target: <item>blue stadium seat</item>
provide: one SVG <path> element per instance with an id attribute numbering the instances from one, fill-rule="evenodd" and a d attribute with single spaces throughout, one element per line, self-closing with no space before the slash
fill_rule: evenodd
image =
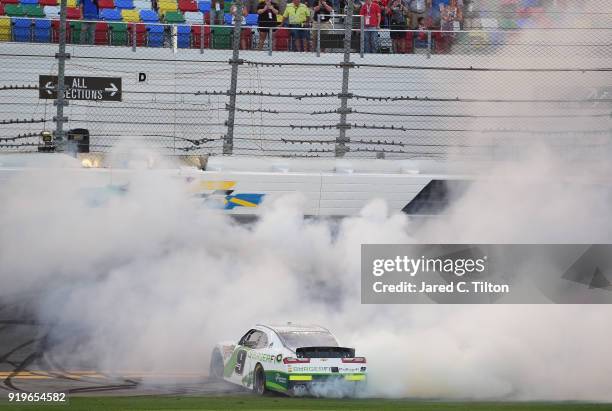
<path id="1" fill-rule="evenodd" d="M 99 15 L 100 19 L 107 21 L 122 21 L 122 16 L 120 10 L 116 9 L 101 9 Z"/>
<path id="2" fill-rule="evenodd" d="M 177 42 L 178 48 L 189 48 L 190 46 L 190 39 L 191 29 L 189 25 L 178 25 L 177 28 Z"/>
<path id="3" fill-rule="evenodd" d="M 227 25 L 233 25 L 232 19 L 232 15 L 228 13 L 225 13 L 224 16 L 224 23 Z"/>
<path id="4" fill-rule="evenodd" d="M 133 0 L 115 0 L 115 2 L 114 3 L 116 8 L 121 9 L 133 9 L 134 7 L 134 5 Z"/>
<path id="5" fill-rule="evenodd" d="M 258 22 L 258 14 L 254 13 L 256 14 L 249 14 L 246 16 L 245 23 L 246 26 L 257 26 Z"/>
<path id="6" fill-rule="evenodd" d="M 38 0 L 21 0 L 20 3 L 22 5 L 38 5 Z"/>
<path id="7" fill-rule="evenodd" d="M 47 43 L 51 42 L 51 20 L 34 20 L 34 42 L 40 42 Z"/>
<path id="8" fill-rule="evenodd" d="M 161 25 L 145 25 L 148 33 L 147 37 L 148 41 L 147 45 L 150 47 L 162 47 L 164 38 L 164 27 Z"/>
<path id="9" fill-rule="evenodd" d="M 12 20 L 13 26 L 13 40 L 21 42 L 29 42 L 31 39 L 31 30 L 32 20 L 28 19 L 16 18 Z"/>
<path id="10" fill-rule="evenodd" d="M 142 22 L 149 23 L 154 23 L 159 21 L 159 18 L 158 13 L 152 10 L 140 10 L 140 17 Z"/>
<path id="11" fill-rule="evenodd" d="M 198 3 L 198 7 L 199 9 L 202 13 L 206 13 L 211 11 L 211 2 L 209 1 L 201 1 Z"/>

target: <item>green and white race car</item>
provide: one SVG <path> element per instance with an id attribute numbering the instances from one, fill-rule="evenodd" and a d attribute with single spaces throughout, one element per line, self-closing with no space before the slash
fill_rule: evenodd
<path id="1" fill-rule="evenodd" d="M 356 357 L 354 349 L 339 346 L 337 340 L 329 330 L 319 326 L 303 326 L 290 323 L 283 325 L 269 325 L 259 324 L 252 328 L 237 342 L 218 343 L 212 353 L 210 365 L 210 377 L 223 380 L 251 389 L 259 396 L 270 390 L 296 396 L 310 395 L 319 396 L 355 396 L 364 389 L 366 380 L 366 358 Z"/>

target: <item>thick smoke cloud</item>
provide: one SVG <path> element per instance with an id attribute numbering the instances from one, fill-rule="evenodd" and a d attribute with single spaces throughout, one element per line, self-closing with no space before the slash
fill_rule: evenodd
<path id="1" fill-rule="evenodd" d="M 220 212 L 206 209 L 185 190 L 184 180 L 158 171 L 135 171 L 127 192 L 109 197 L 103 205 L 94 207 L 82 197 L 87 184 L 81 172 L 69 175 L 52 170 L 19 174 L 2 189 L 1 218 L 2 299 L 26 294 L 37 295 L 39 320 L 51 325 L 56 357 L 67 367 L 88 364 L 113 374 L 133 370 L 167 373 L 177 371 L 206 372 L 209 353 L 217 340 L 237 339 L 252 323 L 290 321 L 324 324 L 334 330 L 342 342 L 368 357 L 371 374 L 369 395 L 458 398 L 611 400 L 607 376 L 612 375 L 607 320 L 612 313 L 609 306 L 366 306 L 359 303 L 359 252 L 361 243 L 402 243 L 425 240 L 529 242 L 607 240 L 612 232 L 604 216 L 610 205 L 600 187 L 530 184 L 524 179 L 528 163 L 498 170 L 498 174 L 520 176 L 514 184 L 475 183 L 446 216 L 423 225 L 401 214 L 389 214 L 385 204 L 375 200 L 358 215 L 339 222 L 303 220 L 300 195 L 284 197 L 263 206 L 263 218 L 250 226 L 239 225 Z"/>

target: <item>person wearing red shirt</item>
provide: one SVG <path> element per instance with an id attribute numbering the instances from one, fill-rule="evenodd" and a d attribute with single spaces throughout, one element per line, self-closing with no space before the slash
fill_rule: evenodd
<path id="1" fill-rule="evenodd" d="M 380 29 L 381 15 L 381 10 L 377 2 L 373 2 L 370 0 L 366 0 L 361 9 L 360 14 L 364 20 L 364 25 L 365 29 L 364 36 L 364 49 L 365 53 L 374 53 L 378 51 L 378 30 Z"/>

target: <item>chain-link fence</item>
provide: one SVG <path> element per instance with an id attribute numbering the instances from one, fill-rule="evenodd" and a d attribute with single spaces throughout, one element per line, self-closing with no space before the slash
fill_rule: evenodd
<path id="1" fill-rule="evenodd" d="M 471 13 L 479 18 L 481 28 L 443 30 L 367 30 L 360 16 L 347 23 L 351 36 L 347 38 L 342 15 L 333 16 L 333 24 L 311 28 L 268 28 L 175 24 L 142 24 L 67 22 L 66 77 L 93 76 L 122 78 L 121 101 L 69 100 L 64 109 L 66 139 L 88 136 L 87 150 L 101 152 L 133 148 L 151 149 L 167 154 L 192 154 L 252 156 L 382 158 L 449 158 L 490 159 L 521 155 L 538 140 L 567 155 L 600 154 L 603 158 L 610 155 L 612 29 L 604 27 L 560 27 L 512 29 L 482 28 L 492 10 L 465 10 L 465 21 Z M 56 131 L 57 100 L 39 97 L 39 75 L 58 75 L 57 45 L 41 43 L 36 20 L 20 33 L 13 22 L 0 47 L 2 78 L 0 82 L 0 151 L 38 151 L 42 145 L 41 131 Z M 50 43 L 58 38 L 58 23 L 50 22 L 48 36 Z"/>

